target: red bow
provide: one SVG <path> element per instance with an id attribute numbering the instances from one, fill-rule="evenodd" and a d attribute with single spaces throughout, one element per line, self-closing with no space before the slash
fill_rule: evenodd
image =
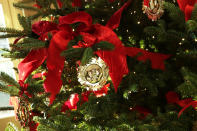
<path id="1" fill-rule="evenodd" d="M 179 113 L 178 116 L 179 118 L 180 116 L 183 112 L 183 111 L 189 107 L 190 106 L 191 106 L 195 109 L 197 106 L 197 101 L 193 101 L 192 98 L 188 98 L 186 99 L 180 100 L 178 94 L 175 92 L 171 91 L 167 93 L 166 96 L 167 102 L 170 104 L 177 104 L 183 108 Z"/>
<path id="2" fill-rule="evenodd" d="M 49 31 L 54 33 L 52 38 L 48 49 L 43 49 L 35 50 L 29 53 L 27 57 L 19 64 L 19 78 L 24 81 L 28 75 L 39 66 L 40 66 L 47 57 L 47 65 L 48 71 L 44 85 L 45 91 L 51 93 L 51 103 L 54 99 L 56 94 L 58 94 L 62 85 L 61 76 L 64 65 L 65 58 L 59 54 L 66 49 L 68 42 L 73 39 L 77 35 L 82 35 L 84 40 L 87 45 L 91 47 L 92 45 L 101 41 L 107 41 L 115 46 L 115 49 L 111 51 L 100 51 L 94 52 L 101 58 L 102 58 L 109 67 L 110 75 L 116 91 L 122 79 L 123 75 L 128 74 L 128 69 L 127 65 L 126 56 L 127 55 L 132 57 L 137 55 L 139 53 L 143 54 L 137 58 L 141 61 L 151 60 L 152 64 L 152 69 L 163 69 L 165 68 L 164 64 L 164 60 L 168 58 L 171 55 L 167 55 L 156 53 L 151 53 L 144 50 L 138 48 L 126 47 L 123 46 L 118 36 L 112 31 L 119 26 L 120 21 L 122 12 L 130 3 L 130 1 L 126 3 L 111 17 L 106 26 L 103 26 L 99 24 L 92 24 L 92 17 L 85 12 L 75 12 L 59 18 L 58 30 L 56 25 L 52 23 L 48 22 L 40 22 L 32 26 L 32 30 L 37 34 L 41 35 L 42 40 L 47 38 L 46 35 Z M 76 30 L 74 33 L 69 25 L 78 22 L 82 23 Z"/>
<path id="3" fill-rule="evenodd" d="M 185 14 L 185 19 L 186 21 L 190 19 L 192 12 L 194 8 L 194 6 L 197 2 L 197 0 L 177 0 L 178 4 L 180 8 Z"/>

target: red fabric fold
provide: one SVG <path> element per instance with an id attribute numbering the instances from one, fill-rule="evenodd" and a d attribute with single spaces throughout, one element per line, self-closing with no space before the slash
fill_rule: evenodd
<path id="1" fill-rule="evenodd" d="M 143 107 L 139 106 L 136 106 L 130 110 L 135 111 L 136 111 L 142 115 L 139 117 L 139 118 L 143 120 L 144 119 L 148 116 L 147 115 L 151 114 L 151 111 Z"/>
<path id="2" fill-rule="evenodd" d="M 63 16 L 59 17 L 59 26 L 65 25 L 72 24 L 79 22 L 85 24 L 87 27 L 92 25 L 92 17 L 87 13 L 83 11 L 78 11 L 80 12 L 74 12 L 65 16 Z"/>
<path id="3" fill-rule="evenodd" d="M 56 33 L 51 40 L 48 50 L 48 54 L 47 63 L 48 72 L 46 76 L 46 81 L 45 79 L 44 85 L 45 91 L 51 93 L 51 99 L 50 103 L 52 103 L 54 99 L 56 94 L 58 94 L 61 88 L 62 84 L 61 76 L 64 65 L 65 58 L 61 56 L 60 57 L 60 53 L 66 49 L 68 43 L 72 38 L 72 34 L 71 36 L 70 32 L 62 31 L 60 31 Z"/>
<path id="4" fill-rule="evenodd" d="M 61 1 L 62 0 L 56 0 L 58 4 L 59 8 L 62 8 L 63 4 Z"/>
<path id="5" fill-rule="evenodd" d="M 138 59 L 137 57 L 137 59 L 140 61 L 146 62 L 144 61 L 149 60 L 150 60 L 152 64 L 152 68 L 155 69 L 159 69 L 163 70 L 165 69 L 164 60 L 168 59 L 170 56 L 171 55 L 167 55 L 159 53 L 153 53 L 143 50 L 139 48 L 130 47 L 126 47 L 125 50 L 126 54 L 131 57 L 133 57 L 139 54 Z M 142 53 L 140 54 L 138 53 Z"/>
<path id="6" fill-rule="evenodd" d="M 25 81 L 25 80 L 32 72 L 33 71 L 39 67 L 45 60 L 47 56 L 47 50 L 46 48 L 42 48 L 37 50 L 32 50 L 25 58 L 25 59 L 20 62 L 18 66 L 19 74 L 19 80 Z"/>
<path id="7" fill-rule="evenodd" d="M 97 91 L 89 91 L 83 92 L 81 96 L 82 96 L 81 99 L 81 104 L 82 104 L 88 101 L 88 98 L 91 93 L 92 93 L 97 97 L 101 97 L 107 94 L 108 92 L 108 88 L 110 85 L 110 83 L 105 85 L 99 90 Z M 74 95 L 73 93 L 67 101 L 66 101 L 62 107 L 61 111 L 64 112 L 67 110 L 74 110 L 72 109 L 76 110 L 77 108 L 77 104 L 79 101 L 79 96 L 76 92 Z"/>
<path id="8" fill-rule="evenodd" d="M 130 0 L 124 4 L 120 9 L 113 14 L 109 20 L 106 25 L 106 27 L 108 27 L 113 30 L 114 29 L 115 29 L 119 26 L 121 18 L 121 17 L 123 10 L 127 8 L 131 2 L 131 0 Z M 111 2 L 113 2 L 112 0 Z"/>
<path id="9" fill-rule="evenodd" d="M 57 30 L 57 25 L 58 24 L 47 21 L 41 21 L 34 23 L 32 26 L 32 31 L 38 35 L 40 36 L 45 34 L 45 33 L 49 32 L 53 30 Z"/>
<path id="10" fill-rule="evenodd" d="M 82 5 L 81 0 L 73 0 L 72 3 L 72 7 L 81 7 Z"/>
<path id="11" fill-rule="evenodd" d="M 196 108 L 197 106 L 197 101 L 193 101 L 192 98 L 188 98 L 186 99 L 180 100 L 178 94 L 176 92 L 170 91 L 166 94 L 167 103 L 168 102 L 170 104 L 177 104 L 182 107 L 181 111 L 179 112 L 178 117 L 180 117 L 184 110 L 191 106 L 196 110 L 197 110 Z"/>
<path id="12" fill-rule="evenodd" d="M 191 17 L 192 12 L 194 8 L 194 6 L 197 2 L 197 0 L 177 0 L 178 4 L 180 8 L 185 14 L 185 19 L 186 21 L 190 19 Z"/>

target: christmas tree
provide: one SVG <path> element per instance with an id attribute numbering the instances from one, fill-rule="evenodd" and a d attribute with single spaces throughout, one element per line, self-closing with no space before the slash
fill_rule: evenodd
<path id="1" fill-rule="evenodd" d="M 0 28 L 0 32 L 5 32 L 0 38 L 8 38 L 15 37 L 15 42 L 10 44 L 11 50 L 3 49 L 5 58 L 21 59 L 17 70 L 19 74 L 19 81 L 16 81 L 8 75 L 2 72 L 0 75 L 0 90 L 8 93 L 12 96 L 16 96 L 18 100 L 17 113 L 17 118 L 23 127 L 32 131 L 82 131 L 167 131 L 193 131 L 197 130 L 196 126 L 197 118 L 197 80 L 197 12 L 197 0 L 103 0 L 22 0 L 14 5 L 16 8 L 29 10 L 35 13 L 31 16 L 26 16 L 18 15 L 18 19 L 24 30 L 18 30 L 10 28 Z"/>

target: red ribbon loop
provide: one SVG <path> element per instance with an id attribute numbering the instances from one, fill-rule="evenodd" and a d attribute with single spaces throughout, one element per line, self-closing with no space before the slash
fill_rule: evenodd
<path id="1" fill-rule="evenodd" d="M 195 110 L 197 106 L 197 101 L 193 101 L 192 98 L 188 98 L 186 99 L 180 100 L 178 94 L 176 92 L 170 91 L 166 94 L 167 103 L 168 102 L 170 104 L 177 104 L 182 107 L 181 111 L 179 112 L 178 117 L 180 117 L 180 116 L 183 112 L 183 111 L 189 107 L 190 106 L 192 106 Z"/>

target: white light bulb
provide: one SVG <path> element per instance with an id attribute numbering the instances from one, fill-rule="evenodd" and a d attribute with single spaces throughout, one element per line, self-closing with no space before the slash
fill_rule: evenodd
<path id="1" fill-rule="evenodd" d="M 138 21 L 137 24 L 140 24 L 140 21 Z"/>

